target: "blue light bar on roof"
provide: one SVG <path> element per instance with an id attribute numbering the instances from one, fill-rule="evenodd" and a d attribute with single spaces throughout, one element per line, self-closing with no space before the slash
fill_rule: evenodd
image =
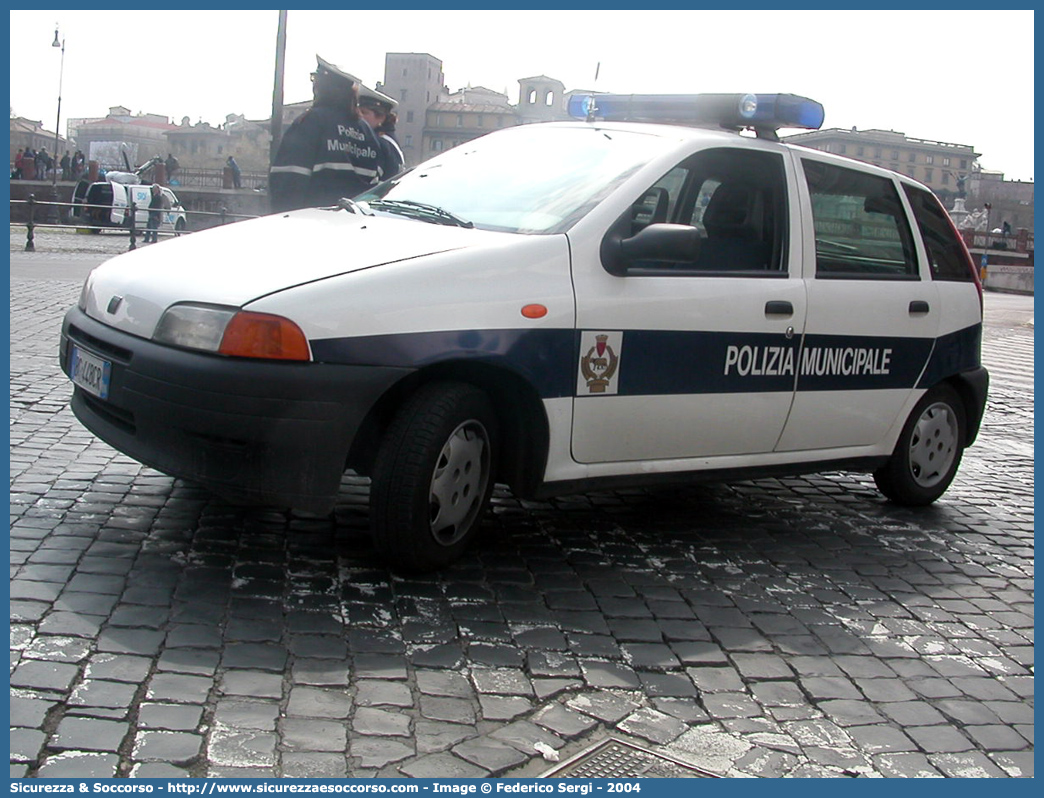
<path id="1" fill-rule="evenodd" d="M 781 128 L 819 129 L 824 122 L 824 110 L 821 104 L 808 98 L 787 94 L 688 94 L 638 95 L 595 94 L 573 96 L 567 109 L 572 117 L 591 120 L 656 122 L 706 125 L 711 124 L 730 129 L 752 128 L 760 131 L 773 132 Z"/>

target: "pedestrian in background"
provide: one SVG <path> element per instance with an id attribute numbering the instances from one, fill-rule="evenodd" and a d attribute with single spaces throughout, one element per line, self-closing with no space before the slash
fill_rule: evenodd
<path id="1" fill-rule="evenodd" d="M 357 106 L 359 80 L 317 55 L 317 69 L 312 75 L 314 100 L 311 108 L 293 122 L 284 135 L 270 171 L 269 182 L 270 205 L 273 211 L 280 212 L 299 208 L 335 205 L 340 198 L 355 196 L 377 181 L 381 172 L 381 146 L 372 128 L 359 117 Z"/>
<path id="2" fill-rule="evenodd" d="M 60 161 L 61 173 L 61 178 L 64 182 L 70 180 L 71 174 L 71 157 L 69 151 L 66 150 Z"/>
<path id="3" fill-rule="evenodd" d="M 19 147 L 14 162 L 14 167 L 11 175 L 12 179 L 22 179 L 22 174 L 24 157 L 23 150 Z"/>
<path id="4" fill-rule="evenodd" d="M 157 182 L 151 186 L 151 194 L 147 226 L 144 238 L 144 243 L 158 243 L 158 230 L 161 224 L 164 210 L 169 210 L 171 206 L 169 200 L 164 194 L 161 187 Z"/>
<path id="5" fill-rule="evenodd" d="M 404 163 L 404 156 L 394 136 L 397 115 L 394 110 L 397 106 L 397 101 L 382 93 L 364 86 L 359 87 L 359 115 L 368 122 L 378 136 L 382 150 L 382 179 L 387 179 L 401 171 Z"/>
<path id="6" fill-rule="evenodd" d="M 180 167 L 178 160 L 173 154 L 169 153 L 165 162 L 166 174 L 166 179 L 168 184 L 172 183 L 174 174 Z"/>
<path id="7" fill-rule="evenodd" d="M 233 183 L 233 187 L 236 189 L 241 189 L 241 170 L 238 164 L 232 155 L 227 157 L 226 165 L 231 171 Z"/>

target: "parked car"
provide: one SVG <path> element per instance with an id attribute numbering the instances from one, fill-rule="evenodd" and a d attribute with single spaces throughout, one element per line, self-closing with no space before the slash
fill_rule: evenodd
<path id="1" fill-rule="evenodd" d="M 129 227 L 130 203 L 134 203 L 136 209 L 135 226 L 144 231 L 148 220 L 148 207 L 151 200 L 150 184 L 130 183 L 121 182 L 117 179 L 107 179 L 93 183 L 81 183 L 74 191 L 74 205 L 72 213 L 74 223 L 78 221 L 90 225 L 91 232 L 99 232 L 101 228 Z M 179 235 L 186 230 L 186 212 L 173 190 L 164 186 L 160 188 L 170 203 L 170 210 L 163 212 L 159 231 Z M 126 173 L 117 173 L 112 177 L 118 177 Z"/>
<path id="2" fill-rule="evenodd" d="M 943 495 L 977 434 L 987 398 L 988 374 L 981 364 L 982 292 L 976 268 L 941 203 L 926 187 L 903 175 L 843 157 L 779 142 L 777 129 L 821 126 L 823 106 L 791 95 L 591 96 L 570 103 L 582 121 L 524 125 L 469 141 L 338 206 L 275 214 L 120 256 L 94 269 L 63 323 L 60 358 L 75 387 L 71 406 L 82 423 L 113 447 L 155 468 L 210 488 L 230 499 L 326 513 L 334 507 L 344 469 L 371 476 L 371 526 L 376 546 L 397 568 L 436 569 L 457 558 L 477 533 L 495 481 L 525 498 L 670 481 L 726 480 L 843 469 L 870 472 L 886 498 L 903 505 L 927 505 Z"/>

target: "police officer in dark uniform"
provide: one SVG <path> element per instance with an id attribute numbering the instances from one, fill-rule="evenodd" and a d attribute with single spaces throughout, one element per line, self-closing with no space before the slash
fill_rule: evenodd
<path id="1" fill-rule="evenodd" d="M 317 56 L 317 71 L 312 75 L 314 100 L 312 107 L 295 121 L 284 135 L 270 171 L 269 191 L 272 210 L 278 212 L 307 207 L 335 205 L 340 197 L 353 197 L 381 179 L 381 146 L 375 133 L 357 113 L 357 79 Z"/>
<path id="2" fill-rule="evenodd" d="M 394 136 L 395 125 L 397 120 L 396 110 L 397 101 L 379 91 L 360 85 L 358 102 L 360 115 L 367 121 L 377 134 L 381 145 L 383 161 L 382 166 L 383 178 L 389 178 L 401 171 L 404 163 L 404 156 Z"/>

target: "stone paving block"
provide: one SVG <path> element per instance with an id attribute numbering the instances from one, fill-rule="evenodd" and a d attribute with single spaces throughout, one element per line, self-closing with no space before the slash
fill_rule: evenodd
<path id="1" fill-rule="evenodd" d="M 528 757 L 513 747 L 488 737 L 482 737 L 469 740 L 453 747 L 452 752 L 459 757 L 494 775 L 502 773 L 527 761 Z"/>
<path id="2" fill-rule="evenodd" d="M 293 686 L 290 691 L 285 714 L 292 716 L 326 718 L 347 718 L 352 708 L 352 700 L 345 689 L 329 688 L 317 688 L 305 686 Z"/>
<path id="3" fill-rule="evenodd" d="M 204 707 L 197 705 L 144 703 L 140 707 L 138 715 L 138 727 L 144 729 L 160 729 L 174 731 L 190 731 L 198 728 L 203 716 Z"/>
<path id="4" fill-rule="evenodd" d="M 449 750 L 454 745 L 470 738 L 477 736 L 477 731 L 473 727 L 439 721 L 428 720 L 421 718 L 416 721 L 413 728 L 413 738 L 418 754 L 426 754 Z"/>
<path id="5" fill-rule="evenodd" d="M 262 698 L 281 698 L 283 691 L 282 676 L 278 674 L 273 674 L 247 670 L 228 670 L 222 676 L 219 683 L 219 690 L 226 695 L 235 695 Z"/>
<path id="6" fill-rule="evenodd" d="M 1035 758 L 1033 752 L 1023 752 L 999 752 L 991 754 L 990 758 L 1010 777 L 1022 778 L 1033 778 L 1035 770 Z"/>
<path id="7" fill-rule="evenodd" d="M 223 698 L 218 701 L 214 711 L 213 718 L 214 722 L 230 729 L 253 729 L 265 731 L 275 731 L 277 718 L 280 718 L 280 705 L 275 701 L 253 701 Z"/>
<path id="8" fill-rule="evenodd" d="M 355 703 L 359 706 L 393 706 L 403 708 L 413 707 L 414 702 L 412 692 L 406 684 L 373 680 L 364 680 L 356 683 Z"/>
<path id="9" fill-rule="evenodd" d="M 479 693 L 494 695 L 512 695 L 529 696 L 534 694 L 531 682 L 521 671 L 503 668 L 472 668 L 471 678 Z"/>
<path id="10" fill-rule="evenodd" d="M 461 698 L 466 698 L 474 695 L 474 689 L 465 676 L 458 673 L 419 670 L 415 675 L 418 688 L 422 694 L 437 696 L 445 696 Z"/>
<path id="11" fill-rule="evenodd" d="M 40 728 L 43 724 L 49 711 L 60 705 L 57 701 L 48 700 L 29 696 L 21 696 L 11 695 L 9 709 L 9 718 L 11 727 Z"/>
<path id="12" fill-rule="evenodd" d="M 172 731 L 143 731 L 136 734 L 132 755 L 134 759 L 140 762 L 159 762 L 171 764 L 187 764 L 200 754 L 204 740 L 203 735 Z"/>
<path id="13" fill-rule="evenodd" d="M 320 720 L 313 718 L 283 718 L 279 724 L 280 742 L 283 750 L 303 752 L 344 752 L 347 745 L 347 730 L 344 722 Z"/>
<path id="14" fill-rule="evenodd" d="M 50 744 L 52 748 L 63 750 L 72 750 L 94 752 L 107 752 L 116 753 L 130 728 L 128 723 L 91 718 L 65 717 L 59 722 L 55 735 Z"/>
<path id="15" fill-rule="evenodd" d="M 977 778 L 1002 777 L 1007 774 L 983 753 L 978 751 L 974 751 L 966 753 L 945 753 L 935 754 L 929 753 L 929 761 L 945 775 L 954 778 Z"/>
<path id="16" fill-rule="evenodd" d="M 641 683 L 637 675 L 631 667 L 622 663 L 583 659 L 578 663 L 585 682 L 592 687 L 604 689 L 634 689 L 639 687 Z"/>
<path id="17" fill-rule="evenodd" d="M 597 726 L 597 722 L 588 715 L 580 713 L 558 703 L 552 703 L 536 712 L 532 717 L 533 722 L 547 729 L 564 738 L 573 738 L 583 734 Z"/>
<path id="18" fill-rule="evenodd" d="M 648 708 L 641 708 L 628 716 L 617 724 L 618 728 L 626 733 L 660 745 L 665 745 L 677 739 L 688 730 L 688 725 L 664 713 Z"/>
<path id="19" fill-rule="evenodd" d="M 881 753 L 872 758 L 878 771 L 885 777 L 898 778 L 942 778 L 943 774 L 935 767 L 923 753 L 918 752 Z"/>
<path id="20" fill-rule="evenodd" d="M 279 739 L 275 733 L 252 730 L 237 730 L 216 726 L 209 735 L 207 750 L 207 758 L 211 766 L 222 768 L 246 768 L 269 769 L 275 766 L 276 749 Z"/>
<path id="21" fill-rule="evenodd" d="M 947 725 L 940 725 L 936 726 L 927 726 L 909 727 L 903 730 L 919 747 L 923 751 L 929 754 L 965 752 L 975 748 L 969 738 L 957 729 Z"/>
<path id="22" fill-rule="evenodd" d="M 532 709 L 533 704 L 530 699 L 519 696 L 504 696 L 482 695 L 479 698 L 480 714 L 483 719 L 491 721 L 509 721 L 527 713 Z"/>
<path id="23" fill-rule="evenodd" d="M 40 754 L 47 737 L 41 730 L 24 728 L 11 728 L 9 737 L 10 745 L 10 757 L 12 762 L 35 762 Z"/>
<path id="24" fill-rule="evenodd" d="M 591 715 L 591 717 L 604 723 L 614 724 L 622 720 L 638 708 L 638 698 L 633 694 L 622 694 L 607 690 L 600 690 L 596 693 L 577 696 L 570 699 L 566 703 L 571 709 Z"/>
<path id="25" fill-rule="evenodd" d="M 75 665 L 65 663 L 49 662 L 41 660 L 23 660 L 15 669 L 10 678 L 10 686 L 29 688 L 42 691 L 67 692 L 79 673 Z"/>
<path id="26" fill-rule="evenodd" d="M 412 744 L 398 739 L 365 737 L 358 737 L 350 740 L 348 747 L 348 756 L 356 760 L 361 768 L 370 769 L 379 769 L 404 760 L 414 756 L 416 752 Z"/>
<path id="27" fill-rule="evenodd" d="M 38 777 L 47 779 L 72 778 L 110 779 L 116 776 L 120 758 L 115 754 L 106 754 L 71 752 L 49 757 L 39 768 Z"/>
<path id="28" fill-rule="evenodd" d="M 149 700 L 177 703 L 204 703 L 210 690 L 214 687 L 214 682 L 211 678 L 199 676 L 180 674 L 157 673 L 152 676 L 147 685 L 146 694 Z"/>
<path id="29" fill-rule="evenodd" d="M 313 779 L 345 779 L 348 775 L 346 759 L 344 753 L 302 752 L 290 751 L 283 753 L 280 758 L 284 778 Z"/>
<path id="30" fill-rule="evenodd" d="M 731 667 L 727 665 L 721 667 L 692 667 L 685 671 L 701 693 L 728 692 L 737 692 L 744 689 L 743 681 L 738 673 Z"/>
<path id="31" fill-rule="evenodd" d="M 412 778 L 434 778 L 438 779 L 461 778 L 483 778 L 490 775 L 490 771 L 485 768 L 477 766 L 453 754 L 439 753 L 419 758 L 400 767 L 401 772 L 405 775 Z"/>
<path id="32" fill-rule="evenodd" d="M 86 680 L 78 685 L 73 691 L 68 701 L 69 705 L 80 707 L 93 707 L 124 708 L 132 704 L 134 696 L 138 689 L 138 685 L 126 683 L 97 680 Z"/>
<path id="33" fill-rule="evenodd" d="M 351 722 L 352 731 L 357 734 L 365 736 L 396 737 L 406 737 L 410 735 L 410 720 L 407 716 L 391 711 L 366 707 L 361 707 L 355 713 Z"/>
<path id="34" fill-rule="evenodd" d="M 421 716 L 427 719 L 432 720 L 464 724 L 473 724 L 476 719 L 475 709 L 471 700 L 466 699 L 425 695 L 421 695 L 419 700 L 420 712 Z"/>
<path id="35" fill-rule="evenodd" d="M 489 735 L 494 738 L 509 745 L 530 756 L 540 752 L 536 746 L 537 742 L 554 749 L 560 749 L 566 741 L 548 730 L 542 728 L 527 720 L 519 720 L 498 729 Z"/>

